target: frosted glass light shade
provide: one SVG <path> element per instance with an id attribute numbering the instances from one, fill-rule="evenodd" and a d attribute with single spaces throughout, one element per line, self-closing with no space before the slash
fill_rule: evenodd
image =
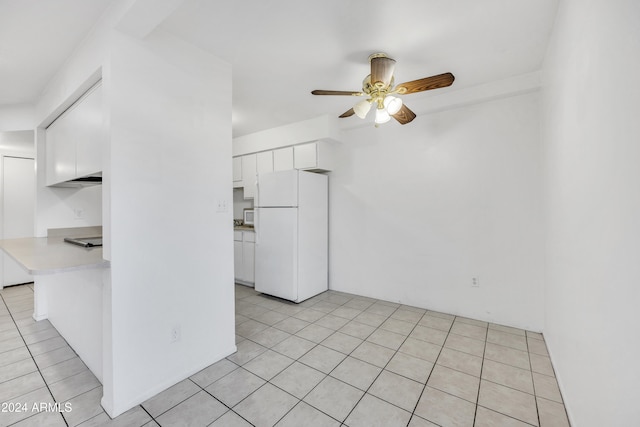
<path id="1" fill-rule="evenodd" d="M 388 112 L 384 109 L 376 109 L 376 114 L 375 123 L 378 124 L 382 124 L 387 122 L 390 120 L 390 116 Z"/>
<path id="2" fill-rule="evenodd" d="M 359 118 L 364 119 L 369 111 L 371 107 L 371 103 L 367 100 L 365 100 L 358 102 L 353 108 L 353 109 L 355 113 Z"/>
<path id="3" fill-rule="evenodd" d="M 399 112 L 403 104 L 401 99 L 393 96 L 387 96 L 384 100 L 384 105 L 388 113 L 391 115 L 395 114 Z"/>

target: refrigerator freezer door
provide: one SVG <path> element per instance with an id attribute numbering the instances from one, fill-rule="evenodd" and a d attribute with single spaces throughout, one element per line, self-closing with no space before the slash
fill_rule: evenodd
<path id="1" fill-rule="evenodd" d="M 298 208 L 257 208 L 256 238 L 255 253 L 255 290 L 270 295 L 293 301 L 298 300 L 298 244 L 297 240 Z"/>
<path id="2" fill-rule="evenodd" d="M 257 196 L 255 202 L 255 207 L 291 207 L 298 206 L 298 170 L 286 170 L 288 171 L 269 172 L 258 175 L 258 185 Z"/>

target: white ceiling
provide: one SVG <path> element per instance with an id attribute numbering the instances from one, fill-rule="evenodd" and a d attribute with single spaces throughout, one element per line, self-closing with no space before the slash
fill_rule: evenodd
<path id="1" fill-rule="evenodd" d="M 0 83 L 0 106 L 34 102 L 42 92 L 48 82 L 71 54 L 75 48 L 86 36 L 101 14 L 112 0 L 0 0 Z"/>
<path id="2" fill-rule="evenodd" d="M 397 60 L 395 78 L 397 83 L 451 71 L 457 78 L 452 87 L 408 96 L 404 100 L 410 108 L 413 99 L 511 77 L 540 69 L 559 0 L 324 0 L 315 2 L 295 0 L 245 0 L 239 1 L 186 0 L 160 27 L 231 63 L 233 67 L 233 135 L 237 136 L 326 114 L 338 115 L 352 107 L 354 97 L 320 97 L 309 94 L 314 89 L 361 90 L 361 80 L 370 72 L 367 57 L 373 52 L 385 52 Z M 86 34 L 110 0 L 0 0 L 0 105 L 34 101 L 52 76 Z"/>

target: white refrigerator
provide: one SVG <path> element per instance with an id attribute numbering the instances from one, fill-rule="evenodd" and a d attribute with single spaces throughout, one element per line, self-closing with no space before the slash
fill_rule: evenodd
<path id="1" fill-rule="evenodd" d="M 254 204 L 256 240 L 255 245 L 255 290 L 270 295 L 296 302 L 301 302 L 328 289 L 328 176 L 320 174 L 295 170 L 288 170 L 258 174 L 256 199 Z"/>

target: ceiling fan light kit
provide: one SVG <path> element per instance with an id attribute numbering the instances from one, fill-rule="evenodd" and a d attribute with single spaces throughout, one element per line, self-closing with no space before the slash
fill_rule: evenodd
<path id="1" fill-rule="evenodd" d="M 393 74 L 396 61 L 390 58 L 385 53 L 373 53 L 369 58 L 371 73 L 363 80 L 361 92 L 349 91 L 315 90 L 310 93 L 316 95 L 368 96 L 368 99 L 356 103 L 354 107 L 339 116 L 341 119 L 355 115 L 362 119 L 366 117 L 372 105 L 376 106 L 375 126 L 389 121 L 391 117 L 403 125 L 412 121 L 417 116 L 403 102 L 400 98 L 393 95 L 403 95 L 450 86 L 455 78 L 451 72 L 403 83 L 394 87 L 394 78 Z"/>

